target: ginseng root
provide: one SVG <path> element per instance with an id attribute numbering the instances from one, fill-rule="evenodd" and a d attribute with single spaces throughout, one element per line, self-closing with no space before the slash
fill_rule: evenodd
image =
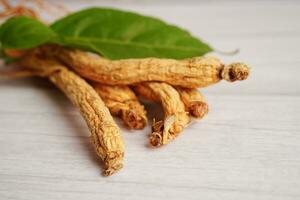
<path id="1" fill-rule="evenodd" d="M 238 80 L 243 80 L 247 78 L 250 71 L 246 64 L 240 63 L 235 63 L 227 65 L 222 64 L 219 59 L 211 57 L 198 57 L 182 60 L 153 58 L 135 59 L 126 59 L 113 61 L 99 57 L 100 56 L 91 55 L 78 50 L 69 50 L 56 46 L 46 46 L 42 48 L 47 53 L 51 52 L 51 54 L 73 69 L 79 74 L 87 79 L 105 84 L 116 85 L 124 85 L 133 84 L 141 82 L 152 81 L 165 82 L 171 85 L 189 88 L 205 87 L 218 82 L 223 79 L 232 82 Z"/>
<path id="2" fill-rule="evenodd" d="M 25 57 L 20 63 L 24 67 L 31 70 L 36 74 L 43 77 L 46 77 L 60 89 L 80 111 L 88 126 L 91 133 L 91 137 L 98 155 L 104 161 L 105 165 L 104 175 L 110 175 L 122 168 L 123 164 L 122 163 L 124 155 L 124 147 L 123 140 L 120 134 L 120 129 L 118 128 L 108 110 L 99 96 L 91 86 L 84 80 L 72 72 L 62 65 L 53 60 L 47 60 L 44 58 L 39 58 L 37 54 L 32 54 Z"/>
<path id="3" fill-rule="evenodd" d="M 94 88 L 109 109 L 112 115 L 116 115 L 121 117 L 125 124 L 131 129 L 141 129 L 145 127 L 147 123 L 147 119 L 146 112 L 143 105 L 140 104 L 134 92 L 127 86 L 117 86 L 107 85 L 96 83 L 92 83 Z"/>
<path id="4" fill-rule="evenodd" d="M 192 89 L 186 88 L 176 87 L 176 89 L 180 95 L 181 99 L 183 102 L 185 106 L 186 111 L 192 116 L 199 119 L 203 118 L 208 112 L 208 105 L 204 97 L 200 92 L 200 91 L 196 89 Z"/>
<path id="5" fill-rule="evenodd" d="M 151 100 L 155 100 L 159 99 L 161 103 L 164 110 L 164 120 L 159 122 L 154 121 L 152 127 L 152 132 L 149 137 L 151 146 L 160 146 L 168 143 L 172 140 L 177 137 L 184 127 L 186 127 L 189 122 L 189 117 L 185 110 L 183 102 L 182 102 L 178 93 L 173 87 L 165 83 L 151 82 L 147 82 L 143 83 L 135 85 L 135 91 L 143 98 Z"/>

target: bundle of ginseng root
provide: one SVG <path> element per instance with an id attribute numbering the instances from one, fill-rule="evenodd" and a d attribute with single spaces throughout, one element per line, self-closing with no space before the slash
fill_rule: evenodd
<path id="1" fill-rule="evenodd" d="M 91 132 L 91 137 L 97 153 L 105 164 L 104 175 L 110 175 L 123 167 L 122 162 L 124 155 L 124 145 L 120 131 L 110 114 L 119 116 L 130 129 L 143 129 L 147 123 L 146 111 L 138 100 L 137 96 L 161 103 L 164 113 L 164 118 L 160 121 L 153 121 L 152 128 L 149 138 L 151 146 L 158 146 L 165 145 L 178 136 L 189 123 L 191 117 L 200 119 L 208 113 L 208 105 L 203 96 L 197 88 L 204 87 L 217 83 L 223 79 L 230 82 L 247 79 L 250 70 L 244 63 L 236 63 L 225 65 L 217 58 L 209 57 L 198 57 L 182 60 L 151 58 L 136 59 L 110 60 L 75 49 L 68 49 L 58 46 L 51 46 L 47 45 L 23 53 L 18 65 L 22 67 L 22 71 L 13 72 L 6 75 L 25 76 L 38 76 L 47 78 L 64 93 L 75 106 L 79 109 Z"/>
<path id="2" fill-rule="evenodd" d="M 191 118 L 201 119 L 208 113 L 208 105 L 204 97 L 198 89 L 217 83 L 223 79 L 229 82 L 246 79 L 249 74 L 249 69 L 245 64 L 239 63 L 224 65 L 219 59 L 211 57 L 196 57 L 182 60 L 164 59 L 166 52 L 157 54 L 150 58 L 111 60 L 75 49 L 67 49 L 63 47 L 54 45 L 41 46 L 34 43 L 43 37 L 43 43 L 48 33 L 52 38 L 53 32 L 37 22 L 24 18 L 19 18 L 19 22 L 25 22 L 20 26 L 12 20 L 10 25 L 2 26 L 3 30 L 0 33 L 1 47 L 5 55 L 10 58 L 17 57 L 18 61 L 13 64 L 21 67 L 17 71 L 1 72 L 0 75 L 15 77 L 37 76 L 46 78 L 62 91 L 67 97 L 79 110 L 86 122 L 91 133 L 91 138 L 97 153 L 104 163 L 105 168 L 103 174 L 107 176 L 114 173 L 123 167 L 124 149 L 124 143 L 119 129 L 111 115 L 120 117 L 128 129 L 142 129 L 146 126 L 148 121 L 145 108 L 139 101 L 137 96 L 152 101 L 158 102 L 162 105 L 164 116 L 162 120 L 153 119 L 152 130 L 149 136 L 150 145 L 155 147 L 165 145 L 178 136 L 189 123 Z M 64 30 L 70 31 L 74 29 L 76 34 L 75 41 L 80 32 L 85 29 L 95 30 L 92 35 L 104 32 L 104 36 L 111 28 L 108 23 L 101 24 L 101 27 L 106 26 L 103 30 L 96 30 L 100 17 L 104 21 L 110 21 L 114 24 L 126 23 L 126 18 L 128 24 L 123 26 L 125 33 L 121 38 L 125 39 L 132 39 L 128 32 L 137 34 L 138 30 L 147 42 L 147 32 L 152 34 L 152 30 L 163 30 L 158 34 L 159 38 L 166 38 L 166 30 L 170 31 L 169 39 L 163 47 L 171 47 L 179 42 L 181 53 L 176 50 L 176 54 L 171 54 L 167 57 L 177 58 L 177 54 L 186 57 L 192 57 L 185 54 L 185 47 L 197 47 L 197 55 L 202 55 L 212 50 L 205 44 L 189 35 L 184 31 L 164 23 L 156 19 L 138 15 L 133 13 L 101 8 L 94 8 L 68 16 L 77 22 L 68 28 L 70 20 L 62 26 Z M 29 7 L 22 1 L 14 6 L 9 1 L 0 0 L 3 10 L 0 14 L 0 18 L 23 15 L 42 21 L 37 12 Z M 47 11 L 61 9 L 63 6 L 52 6 L 42 1 L 31 0 L 42 10 Z M 147 23 L 153 29 L 140 30 L 131 25 Z M 33 24 L 25 31 L 25 37 L 19 37 L 19 32 L 29 24 Z M 114 56 L 117 52 L 121 58 L 127 57 L 119 52 L 117 48 L 112 48 Z M 29 49 L 25 40 L 30 40 L 30 35 L 34 45 Z M 139 52 L 133 52 L 129 58 L 139 56 Z M 6 42 L 14 44 L 9 48 L 4 48 Z M 180 43 L 185 41 L 187 42 L 183 49 Z M 153 56 L 151 50 L 145 57 Z M 10 34 L 17 37 L 11 39 Z M 115 29 L 110 31 L 114 35 Z M 84 19 L 80 24 L 79 19 Z M 36 32 L 42 33 L 36 36 Z M 192 48 L 190 53 L 194 55 Z M 131 31 L 127 32 L 132 27 Z"/>

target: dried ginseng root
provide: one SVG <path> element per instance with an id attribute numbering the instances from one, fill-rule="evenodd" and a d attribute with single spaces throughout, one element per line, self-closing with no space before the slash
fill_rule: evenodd
<path id="1" fill-rule="evenodd" d="M 185 111 L 184 103 L 182 102 L 178 93 L 173 87 L 168 84 L 164 83 L 152 82 L 146 82 L 144 83 L 140 83 L 135 86 L 135 91 L 143 98 L 151 100 L 155 100 L 159 99 L 161 103 L 164 110 L 164 121 L 153 122 L 152 128 L 152 132 L 149 137 L 151 145 L 156 146 L 160 146 L 168 143 L 172 140 L 177 137 L 184 127 L 186 127 L 190 120 L 188 115 Z"/>
<path id="2" fill-rule="evenodd" d="M 113 85 L 123 85 L 139 83 L 139 82 L 154 81 L 165 82 L 171 85 L 189 88 L 205 87 L 218 82 L 223 79 L 230 82 L 233 82 L 237 80 L 243 80 L 247 78 L 250 72 L 249 68 L 244 63 L 234 63 L 225 66 L 219 59 L 211 57 L 198 57 L 182 60 L 153 58 L 133 59 L 126 59 L 113 61 L 92 55 L 90 55 L 78 50 L 69 50 L 56 46 L 44 46 L 45 53 L 50 52 L 60 60 L 74 69 L 77 73 L 86 78 L 101 83 Z"/>
<path id="3" fill-rule="evenodd" d="M 112 115 L 116 115 L 121 117 L 125 124 L 131 129 L 141 129 L 145 127 L 147 123 L 147 119 L 146 112 L 143 105 L 141 105 L 137 98 L 135 94 L 130 87 L 126 86 L 118 86 L 106 85 L 98 83 L 92 83 L 94 88 L 109 109 Z"/>
<path id="4" fill-rule="evenodd" d="M 124 155 L 124 146 L 122 137 L 121 137 L 119 128 L 118 128 L 108 110 L 99 96 L 91 86 L 84 80 L 60 64 L 53 60 L 38 57 L 38 55 L 32 54 L 25 57 L 20 63 L 24 67 L 33 71 L 34 74 L 44 77 L 46 77 L 59 88 L 60 88 L 73 104 L 78 107 L 89 128 L 96 151 L 100 158 L 104 161 L 105 165 L 104 175 L 110 175 L 122 168 L 123 164 L 122 163 Z"/>
<path id="5" fill-rule="evenodd" d="M 34 18 L 39 18 L 38 15 L 33 9 L 23 5 L 24 3 L 23 1 L 19 3 L 15 6 L 14 6 L 10 4 L 12 3 L 7 0 L 0 0 L 0 4 L 3 9 L 4 10 L 0 12 L 0 18 L 2 18 L 12 16 L 28 16 Z"/>
<path id="6" fill-rule="evenodd" d="M 49 16 L 53 16 L 56 17 L 59 15 L 68 13 L 68 11 L 62 4 L 58 4 L 54 2 L 47 1 L 41 0 L 19 0 L 19 2 L 13 2 L 15 3 L 14 5 L 11 1 L 5 0 L 0 0 L 0 7 L 2 7 L 2 9 L 0 12 L 0 19 L 2 18 L 16 16 L 27 16 L 38 19 L 42 21 L 43 21 L 41 18 L 39 13 L 47 13 L 52 14 Z"/>
<path id="7" fill-rule="evenodd" d="M 186 111 L 192 116 L 199 119 L 203 118 L 208 112 L 208 105 L 204 97 L 200 92 L 200 91 L 196 89 L 192 89 L 186 88 L 176 87 L 176 89 L 180 95 L 181 99 L 183 102 L 185 106 Z"/>

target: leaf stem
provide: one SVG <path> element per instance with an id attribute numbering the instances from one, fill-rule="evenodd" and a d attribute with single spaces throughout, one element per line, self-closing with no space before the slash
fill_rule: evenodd
<path id="1" fill-rule="evenodd" d="M 230 51 L 226 51 L 215 49 L 214 51 L 219 54 L 223 55 L 232 56 L 238 54 L 240 51 L 241 50 L 237 48 L 235 49 Z"/>

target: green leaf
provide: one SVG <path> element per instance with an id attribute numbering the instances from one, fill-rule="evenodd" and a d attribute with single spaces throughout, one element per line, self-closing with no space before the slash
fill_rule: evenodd
<path id="1" fill-rule="evenodd" d="M 49 43 L 59 44 L 63 46 L 79 48 L 83 50 L 92 51 L 111 59 L 137 58 L 150 57 L 173 58 L 179 59 L 202 55 L 213 50 L 209 46 L 193 36 L 188 32 L 175 26 L 167 24 L 159 19 L 140 15 L 135 13 L 105 8 L 91 8 L 74 13 L 59 20 L 50 27 L 34 19 L 26 17 L 15 17 L 8 20 L 0 27 L 0 44 L 3 49 L 26 49 Z"/>
<path id="2" fill-rule="evenodd" d="M 51 27 L 57 34 L 61 36 L 60 44 L 92 51 L 111 59 L 135 58 L 150 57 L 157 57 L 174 58 L 179 59 L 202 55 L 213 50 L 211 47 L 194 37 L 188 32 L 175 26 L 167 24 L 164 22 L 155 18 L 140 15 L 135 13 L 122 11 L 113 9 L 101 8 L 91 8 L 71 14 L 54 23 Z"/>
<path id="3" fill-rule="evenodd" d="M 23 17 L 16 17 L 8 19 L 0 28 L 0 40 L 2 48 L 13 49 L 23 49 L 35 47 L 40 45 L 46 43 L 56 37 L 56 33 L 49 28 L 49 27 L 38 21 L 34 19 L 27 17 L 21 16 Z"/>

